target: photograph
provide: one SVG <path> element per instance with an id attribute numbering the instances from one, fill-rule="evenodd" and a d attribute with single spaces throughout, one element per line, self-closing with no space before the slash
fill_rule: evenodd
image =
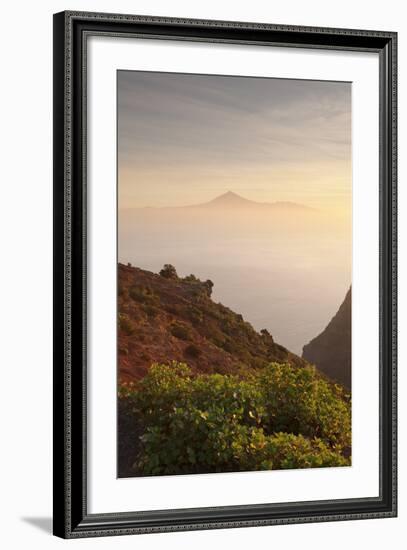
<path id="1" fill-rule="evenodd" d="M 269 526 L 397 517 L 397 34 L 383 19 L 384 30 L 367 30 L 357 25 L 301 25 L 239 20 L 233 16 L 213 19 L 63 10 L 53 17 L 53 295 L 53 534 L 63 538 L 75 538 Z"/>
<path id="2" fill-rule="evenodd" d="M 117 474 L 119 478 L 275 470 L 350 467 L 352 463 L 351 397 L 352 379 L 352 82 L 127 70 L 117 70 Z"/>

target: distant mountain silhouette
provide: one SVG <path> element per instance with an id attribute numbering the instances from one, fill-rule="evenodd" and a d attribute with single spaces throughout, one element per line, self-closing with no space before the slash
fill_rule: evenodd
<path id="1" fill-rule="evenodd" d="M 204 207 L 243 207 L 257 205 L 262 204 L 250 200 L 243 197 L 231 191 L 230 191 L 218 196 L 212 200 L 206 203 L 197 206 Z"/>
<path id="2" fill-rule="evenodd" d="M 212 193 L 210 201 L 188 206 L 185 196 L 175 194 L 167 200 L 184 206 L 130 208 L 118 211 L 118 252 L 120 260 L 156 272 L 165 260 L 172 262 L 183 276 L 191 273 L 214 280 L 216 298 L 241 313 L 257 328 L 270 327 L 277 337 L 291 351 L 301 355 L 303 345 L 316 335 L 328 320 L 326 310 L 334 312 L 343 299 L 340 293 L 350 279 L 349 259 L 350 227 L 335 220 L 325 208 L 315 209 L 293 202 L 258 202 L 247 198 L 255 198 L 254 193 L 245 195 L 230 190 L 226 193 Z M 335 276 L 335 287 L 321 283 Z M 320 292 L 320 303 L 315 305 L 314 298 Z"/>
<path id="3" fill-rule="evenodd" d="M 312 212 L 316 209 L 297 203 L 288 201 L 263 202 L 259 202 L 247 199 L 236 193 L 231 191 L 228 191 L 207 202 L 203 203 L 171 207 L 156 207 L 161 210 L 186 209 L 237 209 L 241 210 L 252 209 L 261 209 L 266 210 L 271 209 L 281 211 L 295 211 Z M 148 209 L 154 209 L 154 207 L 145 207 Z"/>
<path id="4" fill-rule="evenodd" d="M 207 208 L 260 208 L 265 209 L 269 208 L 288 209 L 313 210 L 308 207 L 297 203 L 285 201 L 278 201 L 270 203 L 253 201 L 245 198 L 231 191 L 229 191 L 208 202 L 196 206 L 194 207 Z"/>
<path id="5" fill-rule="evenodd" d="M 331 379 L 340 383 L 350 389 L 351 385 L 351 287 L 338 311 L 321 334 L 304 346 L 302 357 L 311 363 L 315 364 L 317 368 Z"/>

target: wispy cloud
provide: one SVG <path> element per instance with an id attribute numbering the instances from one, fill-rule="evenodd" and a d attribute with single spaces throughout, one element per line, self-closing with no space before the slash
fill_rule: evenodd
<path id="1" fill-rule="evenodd" d="M 351 140 L 351 85 L 347 83 L 219 76 L 119 71 L 118 77 L 119 153 L 120 205 L 173 204 L 206 200 L 228 188 L 251 190 L 253 199 L 280 200 L 288 197 L 306 200 L 308 187 L 313 201 L 325 202 L 350 193 Z"/>

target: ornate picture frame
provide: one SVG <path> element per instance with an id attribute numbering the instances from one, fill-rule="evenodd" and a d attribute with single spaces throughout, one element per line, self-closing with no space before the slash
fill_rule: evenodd
<path id="1" fill-rule="evenodd" d="M 300 523 L 393 517 L 397 514 L 397 245 L 396 207 L 397 153 L 397 34 L 393 32 L 291 26 L 264 24 L 65 11 L 54 16 L 54 535 L 69 538 Z M 87 119 L 88 39 L 93 36 L 116 38 L 132 37 L 170 41 L 287 48 L 329 52 L 340 51 L 377 54 L 379 64 L 379 155 L 375 160 L 379 165 L 379 293 L 377 297 L 379 312 L 379 346 L 376 351 L 379 363 L 379 473 L 379 495 L 371 497 L 362 494 L 356 498 L 236 504 L 221 506 L 125 511 L 110 510 L 105 513 L 90 513 L 88 499 L 89 467 L 88 458 L 88 377 L 87 366 L 88 348 L 87 301 L 89 280 L 87 273 L 89 199 L 87 181 L 88 158 Z"/>

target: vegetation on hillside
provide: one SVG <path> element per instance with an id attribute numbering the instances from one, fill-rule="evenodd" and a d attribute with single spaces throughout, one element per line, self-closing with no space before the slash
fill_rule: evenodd
<path id="1" fill-rule="evenodd" d="M 271 362 L 288 363 L 304 367 L 308 363 L 277 343 L 267 330 L 257 331 L 237 313 L 222 304 L 212 301 L 213 281 L 202 281 L 192 274 L 183 278 L 179 277 L 174 266 L 167 264 L 157 274 L 128 265 L 118 264 L 118 339 L 119 379 L 128 382 L 142 378 L 153 363 L 186 362 L 195 373 L 205 373 L 238 374 L 241 369 L 263 367 Z"/>
<path id="2" fill-rule="evenodd" d="M 213 281 L 200 281 L 194 274 L 180 278 L 174 265 L 167 264 L 156 274 L 128 265 L 118 264 L 118 336 L 119 370 L 118 433 L 118 477 L 345 466 L 351 463 L 351 410 L 350 397 L 342 386 L 336 384 L 314 367 L 277 343 L 266 329 L 258 332 L 239 314 L 212 300 Z"/>
<path id="3" fill-rule="evenodd" d="M 328 382 L 312 367 L 299 368 L 290 364 L 271 363 L 260 368 L 241 370 L 239 375 L 195 374 L 185 363 L 154 364 L 143 379 L 121 384 L 119 390 L 119 477 L 137 476 L 321 467 L 350 465 L 351 427 L 350 400 L 341 386 Z"/>

